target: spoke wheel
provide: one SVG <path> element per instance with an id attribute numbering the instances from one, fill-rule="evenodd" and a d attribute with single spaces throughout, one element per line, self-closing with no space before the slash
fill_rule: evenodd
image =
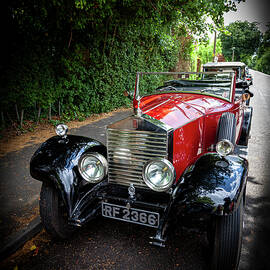
<path id="1" fill-rule="evenodd" d="M 62 199 L 59 195 L 56 189 L 51 185 L 44 183 L 42 185 L 40 196 L 40 214 L 42 222 L 47 232 L 54 238 L 59 238 L 63 239 L 67 238 L 74 232 L 76 228 L 68 224 L 67 213 Z"/>
<path id="2" fill-rule="evenodd" d="M 211 253 L 210 270 L 227 270 L 238 269 L 238 266 L 240 257 L 242 241 L 243 219 L 243 198 L 238 208 L 231 215 L 225 216 L 217 216 L 213 217 L 211 224 L 210 231 L 208 237 Z"/>
<path id="3" fill-rule="evenodd" d="M 235 144 L 236 136 L 236 121 L 235 117 L 233 113 L 225 112 L 227 113 L 223 113 L 219 121 L 219 125 L 217 137 L 217 141 L 219 141 L 223 139 L 226 139 L 230 141 L 234 144 Z"/>

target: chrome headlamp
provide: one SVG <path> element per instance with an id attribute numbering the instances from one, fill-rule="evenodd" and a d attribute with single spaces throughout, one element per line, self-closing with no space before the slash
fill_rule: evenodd
<path id="1" fill-rule="evenodd" d="M 68 126 L 64 124 L 58 124 L 55 129 L 55 131 L 58 136 L 65 137 L 68 131 Z"/>
<path id="2" fill-rule="evenodd" d="M 108 170 L 108 163 L 105 157 L 98 153 L 94 152 L 90 153 L 87 153 L 83 154 L 79 160 L 78 165 L 78 169 L 80 173 L 84 180 L 91 183 L 97 183 L 101 181 L 106 177 Z"/>
<path id="3" fill-rule="evenodd" d="M 223 139 L 219 141 L 216 145 L 216 149 L 217 153 L 221 155 L 222 156 L 226 156 L 232 153 L 233 153 L 234 149 L 234 146 L 232 142 L 226 139 Z"/>
<path id="4" fill-rule="evenodd" d="M 166 159 L 162 158 L 159 159 L 151 160 L 144 165 L 143 172 L 143 178 L 148 187 L 149 187 L 153 190 L 159 192 L 167 191 L 172 185 L 175 179 L 175 171 L 174 167 L 171 162 Z"/>

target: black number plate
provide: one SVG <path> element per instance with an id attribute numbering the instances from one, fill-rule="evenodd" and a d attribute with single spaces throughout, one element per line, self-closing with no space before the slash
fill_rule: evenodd
<path id="1" fill-rule="evenodd" d="M 102 216 L 110 218 L 124 221 L 143 225 L 151 227 L 157 228 L 159 224 L 159 213 L 138 209 L 132 208 L 128 208 L 121 206 L 108 203 L 102 202 Z"/>

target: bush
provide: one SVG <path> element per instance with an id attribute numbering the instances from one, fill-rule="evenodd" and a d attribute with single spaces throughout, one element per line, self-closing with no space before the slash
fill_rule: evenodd
<path id="1" fill-rule="evenodd" d="M 235 4 L 231 1 L 202 0 L 188 1 L 187 3 L 159 0 L 148 1 L 114 0 L 97 0 L 93 1 L 77 0 L 66 1 L 60 0 L 40 1 L 34 5 L 25 1 L 10 1 L 8 8 L 8 16 L 11 23 L 10 29 L 11 35 L 9 49 L 10 54 L 6 58 L 5 63 L 0 63 L 0 75 L 4 82 L 1 86 L 0 93 L 4 97 L 0 102 L 2 110 L 1 115 L 6 115 L 23 123 L 23 118 L 38 120 L 47 115 L 51 118 L 51 114 L 60 114 L 66 119 L 81 119 L 93 113 L 105 112 L 121 106 L 129 105 L 129 100 L 123 95 L 123 91 L 134 89 L 136 71 L 169 71 L 174 69 L 178 59 L 188 59 L 191 51 L 192 40 L 189 36 L 183 43 L 188 32 L 187 28 L 201 32 L 206 30 L 205 16 L 211 15 L 216 25 L 220 25 L 222 21 L 220 14 L 235 8 Z"/>
<path id="2" fill-rule="evenodd" d="M 257 70 L 270 75 L 270 48 L 268 47 L 263 54 L 257 61 L 256 67 L 255 67 Z"/>

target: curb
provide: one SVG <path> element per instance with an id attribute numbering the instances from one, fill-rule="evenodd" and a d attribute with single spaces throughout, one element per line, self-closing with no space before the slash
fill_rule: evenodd
<path id="1" fill-rule="evenodd" d="M 28 226 L 16 233 L 15 233 L 9 237 L 9 241 L 5 245 L 0 251 L 0 261 L 2 261 L 3 260 L 9 256 L 14 253 L 28 241 L 41 231 L 43 227 L 39 216 L 38 216 L 28 224 Z"/>

